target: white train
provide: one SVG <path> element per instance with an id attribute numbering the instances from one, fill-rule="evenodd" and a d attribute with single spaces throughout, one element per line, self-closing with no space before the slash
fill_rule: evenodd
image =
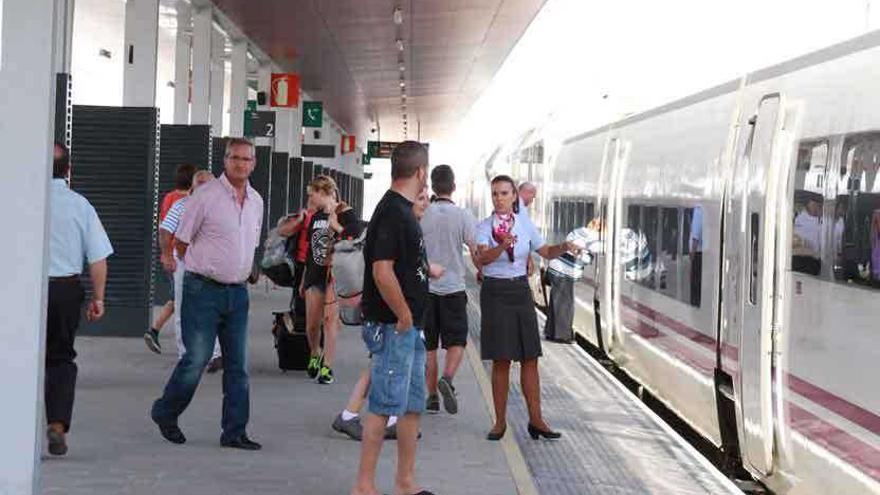
<path id="1" fill-rule="evenodd" d="M 492 153 L 471 181 L 468 200 L 478 216 L 491 209 L 487 180 L 499 172 L 539 184 L 539 197 L 530 214 L 549 239 L 556 239 L 598 217 L 604 250 L 576 285 L 575 330 L 696 429 L 778 494 L 880 494 L 880 176 L 880 31 L 758 72 L 659 108 L 553 144 L 536 131 Z M 619 237 L 628 229 L 644 234 L 649 255 L 623 258 Z"/>

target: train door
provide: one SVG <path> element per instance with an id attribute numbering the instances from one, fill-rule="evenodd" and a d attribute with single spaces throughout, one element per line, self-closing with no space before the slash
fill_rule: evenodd
<path id="1" fill-rule="evenodd" d="M 755 471 L 766 475 L 771 471 L 773 450 L 772 383 L 772 338 L 775 297 L 775 244 L 776 240 L 775 179 L 774 143 L 780 126 L 780 96 L 775 94 L 763 97 L 741 133 L 743 138 L 737 152 L 733 173 L 727 187 L 725 212 L 724 253 L 724 283 L 722 287 L 722 324 L 730 335 L 739 335 L 739 374 L 735 384 L 739 408 L 737 416 L 744 461 Z"/>

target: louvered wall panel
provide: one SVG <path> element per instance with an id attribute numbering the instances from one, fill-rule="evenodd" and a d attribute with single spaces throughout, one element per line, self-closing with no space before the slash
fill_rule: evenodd
<path id="1" fill-rule="evenodd" d="M 270 146 L 256 146 L 255 150 L 256 154 L 256 165 L 250 179 L 251 186 L 259 193 L 262 198 L 264 203 L 263 222 L 259 246 L 255 258 L 255 263 L 259 263 L 263 252 L 263 243 L 267 234 L 269 195 L 272 153 Z"/>
<path id="2" fill-rule="evenodd" d="M 272 160 L 269 207 L 269 227 L 274 228 L 280 218 L 286 214 L 287 210 L 288 185 L 289 181 L 289 172 L 288 153 L 272 153 Z"/>
<path id="3" fill-rule="evenodd" d="M 303 170 L 302 158 L 294 157 L 289 160 L 289 183 L 290 181 L 288 210 L 294 212 L 304 207 L 303 193 L 304 189 L 302 176 Z"/>
<path id="4" fill-rule="evenodd" d="M 226 138 L 220 138 L 216 137 L 213 138 L 211 147 L 212 151 L 211 169 L 215 176 L 218 177 L 223 173 L 224 167 L 225 148 Z"/>
<path id="5" fill-rule="evenodd" d="M 160 125 L 159 181 L 159 196 L 160 206 L 165 194 L 174 189 L 177 166 L 184 164 L 191 164 L 200 169 L 208 169 L 211 163 L 212 145 L 210 126 L 204 125 Z M 154 294 L 154 305 L 164 304 L 170 297 L 170 278 L 164 274 L 160 262 L 160 251 L 157 243 L 153 251 L 155 293 Z"/>
<path id="6" fill-rule="evenodd" d="M 155 222 L 158 206 L 158 110 L 154 108 L 133 108 L 74 106 L 72 122 L 72 156 L 71 185 L 74 190 L 84 195 L 94 206 L 107 232 L 115 252 L 108 260 L 109 270 L 106 297 L 107 314 L 99 323 L 82 325 L 82 332 L 88 334 L 126 336 L 141 336 L 150 323 L 153 280 L 151 256 L 155 238 Z"/>

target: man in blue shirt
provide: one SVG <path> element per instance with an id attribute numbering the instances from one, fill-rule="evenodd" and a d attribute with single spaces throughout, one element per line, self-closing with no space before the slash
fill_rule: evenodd
<path id="1" fill-rule="evenodd" d="M 75 358 L 74 341 L 85 293 L 80 280 L 84 262 L 88 263 L 90 279 L 93 287 L 92 298 L 87 307 L 86 317 L 90 321 L 97 321 L 104 316 L 104 298 L 107 275 L 107 257 L 113 253 L 112 247 L 94 208 L 84 197 L 70 190 L 67 182 L 70 166 L 68 153 L 65 147 L 56 143 L 54 151 L 53 174 L 50 195 L 50 224 L 48 310 L 47 314 L 44 392 L 48 430 L 49 452 L 53 455 L 63 455 L 67 452 L 66 437 L 71 421 L 77 372 Z"/>

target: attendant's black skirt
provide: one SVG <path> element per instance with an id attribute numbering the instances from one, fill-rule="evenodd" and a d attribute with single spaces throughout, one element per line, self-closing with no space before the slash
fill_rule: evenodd
<path id="1" fill-rule="evenodd" d="M 481 319 L 481 356 L 483 360 L 503 360 L 520 361 L 538 358 L 542 355 L 541 343 L 533 299 L 527 277 L 515 279 L 498 279 L 484 276 L 480 293 Z"/>

